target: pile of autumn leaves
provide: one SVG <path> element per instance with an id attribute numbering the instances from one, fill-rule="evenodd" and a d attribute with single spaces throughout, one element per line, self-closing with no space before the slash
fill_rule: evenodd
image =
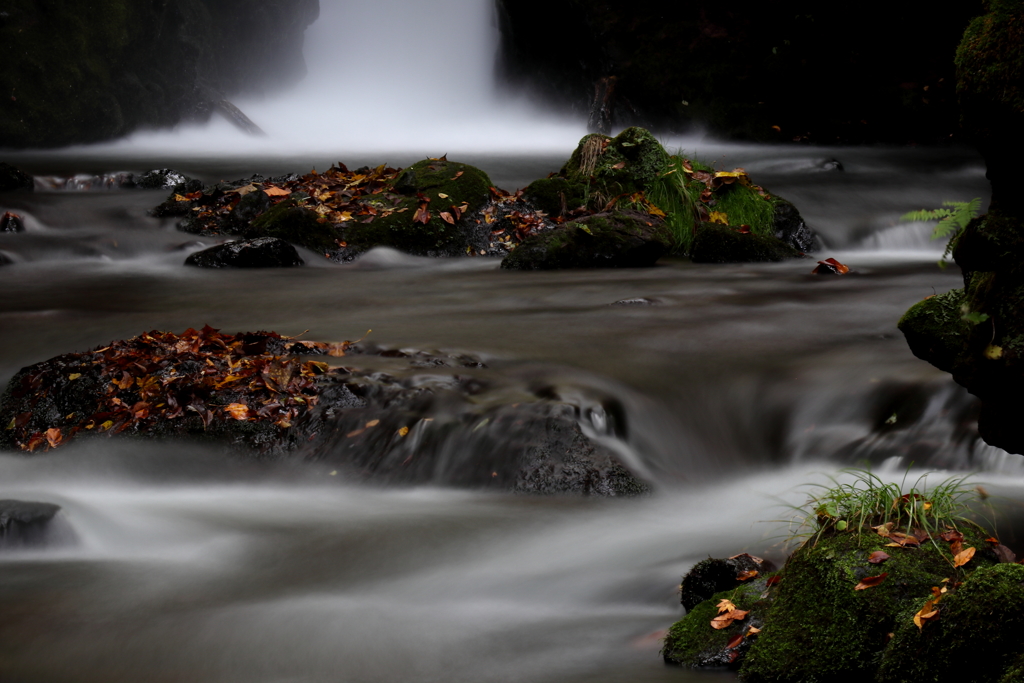
<path id="1" fill-rule="evenodd" d="M 245 421 L 271 423 L 285 430 L 319 400 L 315 377 L 330 370 L 326 362 L 301 361 L 294 353 L 342 356 L 350 343 L 302 342 L 284 338 L 272 331 L 226 335 L 206 325 L 200 331 L 190 328 L 181 334 L 153 331 L 88 352 L 63 356 L 58 365 L 40 364 L 38 372 L 22 378 L 20 394 L 30 396 L 34 408 L 51 391 L 66 391 L 63 387 L 88 377 L 101 387 L 89 414 L 65 416 L 63 424 L 36 431 L 28 430 L 35 411 L 29 410 L 16 415 L 5 428 L 13 430 L 17 445 L 26 452 L 54 448 L 79 432 L 116 434 L 130 430 L 144 432 L 159 424 L 197 415 L 206 430 L 215 422 Z M 55 372 L 67 373 L 62 378 L 52 377 Z"/>

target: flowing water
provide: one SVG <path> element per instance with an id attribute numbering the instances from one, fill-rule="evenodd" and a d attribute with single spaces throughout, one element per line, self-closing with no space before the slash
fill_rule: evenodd
<path id="1" fill-rule="evenodd" d="M 0 251 L 15 262 L 0 269 L 0 382 L 30 363 L 154 329 L 178 331 L 207 324 L 231 332 L 264 328 L 324 340 L 355 339 L 372 328 L 371 340 L 384 346 L 476 354 L 508 388 L 551 385 L 564 400 L 582 406 L 619 405 L 619 425 L 605 436 L 654 487 L 653 495 L 634 500 L 532 497 L 427 485 L 388 489 L 347 482 L 316 464 L 244 462 L 195 445 L 96 440 L 31 457 L 0 453 L 0 497 L 55 502 L 76 543 L 2 554 L 0 569 L 0 680 L 18 682 L 532 681 L 697 681 L 716 675 L 663 667 L 658 656 L 662 631 L 682 614 L 675 589 L 682 574 L 698 559 L 747 551 L 780 560 L 780 502 L 801 503 L 799 484 L 865 462 L 898 478 L 908 466 L 976 475 L 1004 500 L 1004 540 L 1014 544 L 1024 483 L 1023 461 L 977 441 L 974 400 L 942 373 L 913 357 L 895 326 L 902 312 L 919 299 L 960 285 L 959 271 L 935 266 L 943 247 L 927 239 L 932 226 L 898 222 L 905 211 L 988 194 L 980 158 L 962 149 L 834 149 L 730 145 L 703 138 L 665 140 L 725 169 L 742 164 L 758 182 L 793 201 L 827 244 L 825 252 L 854 268 L 844 277 L 812 276 L 813 259 L 774 264 L 699 265 L 672 258 L 645 270 L 512 273 L 488 259 L 427 260 L 381 249 L 343 267 L 304 252 L 308 267 L 273 271 L 208 271 L 181 266 L 187 254 L 203 246 L 145 211 L 163 199 L 164 192 L 110 189 L 94 175 L 170 166 L 207 180 L 323 168 L 333 162 L 403 165 L 442 152 L 485 169 L 497 185 L 511 190 L 557 169 L 582 133 L 575 122 L 532 120 L 525 102 L 507 118 L 476 108 L 434 109 L 431 121 L 400 125 L 413 111 L 400 96 L 390 103 L 380 129 L 360 134 L 371 119 L 343 118 L 333 128 L 307 110 L 289 127 L 282 102 L 247 103 L 244 108 L 272 135 L 266 142 L 247 141 L 221 123 L 87 148 L 5 155 L 37 177 L 37 193 L 0 195 L 0 208 L 25 215 L 26 233 L 0 235 Z M 335 43 L 312 40 L 311 78 L 294 97 L 307 103 L 358 64 L 379 60 L 418 73 L 413 56 L 355 40 L 360 31 L 320 22 L 315 36 L 350 35 Z M 486 75 L 460 62 L 445 93 L 486 88 Z M 488 50 L 458 25 L 447 34 L 450 50 Z M 374 113 L 373 97 L 387 98 L 387 84 L 370 78 L 377 90 L 350 106 Z M 467 137 L 438 121 L 483 120 Z M 599 413 L 583 411 L 591 433 L 600 432 Z M 411 15 L 404 30 L 428 30 Z M 438 106 L 435 88 L 417 97 Z"/>

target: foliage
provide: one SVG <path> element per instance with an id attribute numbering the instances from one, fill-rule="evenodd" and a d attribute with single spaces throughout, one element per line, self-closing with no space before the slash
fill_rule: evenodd
<path id="1" fill-rule="evenodd" d="M 980 496 L 976 488 L 967 484 L 968 476 L 948 479 L 930 489 L 926 486 L 928 473 L 921 475 L 911 487 L 907 488 L 906 474 L 902 482 L 885 482 L 882 478 L 868 470 L 855 468 L 842 471 L 853 478 L 851 482 L 842 482 L 831 476 L 832 487 L 813 485 L 822 490 L 811 494 L 794 521 L 799 529 L 795 537 L 804 536 L 813 537 L 816 543 L 826 532 L 854 531 L 861 534 L 866 528 L 884 527 L 888 530 L 903 530 L 904 535 L 921 529 L 929 536 L 937 536 L 962 524 L 975 524 L 967 516 L 971 509 L 970 503 Z"/>
<path id="2" fill-rule="evenodd" d="M 900 217 L 900 220 L 918 222 L 939 220 L 932 234 L 931 239 L 948 238 L 948 243 L 938 264 L 944 268 L 947 263 L 946 258 L 951 255 L 961 234 L 971 220 L 977 216 L 980 210 L 981 198 L 975 198 L 967 202 L 944 201 L 941 208 L 928 210 L 924 209 L 909 212 Z"/>

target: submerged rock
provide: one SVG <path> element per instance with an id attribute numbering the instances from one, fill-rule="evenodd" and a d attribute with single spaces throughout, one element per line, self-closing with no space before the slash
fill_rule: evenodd
<path id="1" fill-rule="evenodd" d="M 34 182 L 33 177 L 6 163 L 0 162 L 0 191 L 23 190 L 32 190 L 34 186 Z"/>
<path id="2" fill-rule="evenodd" d="M 501 268 L 519 270 L 538 270 L 572 268 L 597 268 L 650 267 L 671 248 L 672 236 L 662 220 L 652 216 L 629 211 L 611 211 L 577 219 L 561 226 L 535 235 L 527 239 L 502 261 Z"/>
<path id="3" fill-rule="evenodd" d="M 54 504 L 13 500 L 0 500 L 0 549 L 38 546 L 45 543 L 49 534 L 51 521 L 61 508 Z"/>
<path id="4" fill-rule="evenodd" d="M 693 261 L 699 263 L 720 263 L 780 261 L 801 256 L 801 253 L 785 242 L 775 237 L 759 235 L 749 232 L 744 232 L 727 225 L 704 222 L 698 226 L 692 245 L 690 256 Z"/>
<path id="5" fill-rule="evenodd" d="M 227 335 L 207 327 L 177 335 L 154 331 L 89 352 L 63 355 L 21 370 L 10 382 L 0 402 L 0 420 L 10 427 L 0 432 L 0 447 L 34 453 L 62 447 L 72 440 L 127 435 L 152 438 L 186 438 L 224 443 L 233 452 L 250 457 L 326 461 L 349 478 L 381 483 L 442 484 L 537 493 L 575 493 L 589 495 L 635 495 L 649 488 L 626 469 L 610 448 L 583 433 L 579 423 L 583 408 L 549 390 L 509 392 L 489 374 L 485 364 L 471 357 L 385 350 L 341 344 L 288 340 L 270 332 Z M 345 356 L 345 368 L 302 359 L 303 355 Z M 381 356 L 396 366 L 390 372 L 380 370 Z M 376 356 L 361 369 L 360 356 Z M 624 430 L 624 416 L 613 422 Z"/>
<path id="6" fill-rule="evenodd" d="M 260 268 L 301 266 L 305 263 L 291 244 L 273 237 L 264 237 L 250 240 L 232 241 L 191 254 L 185 261 L 185 265 L 207 268 Z"/>
<path id="7" fill-rule="evenodd" d="M 197 181 L 180 172 L 170 169 L 156 169 L 140 175 L 134 175 L 132 179 L 135 187 L 142 189 L 173 189 L 189 191 L 194 191 L 187 188 L 190 184 L 195 185 Z"/>
<path id="8" fill-rule="evenodd" d="M 24 232 L 25 228 L 23 218 L 18 214 L 9 211 L 4 213 L 2 217 L 0 217 L 0 232 Z"/>

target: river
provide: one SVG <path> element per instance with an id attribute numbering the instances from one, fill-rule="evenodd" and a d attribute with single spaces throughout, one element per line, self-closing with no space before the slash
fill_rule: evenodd
<path id="1" fill-rule="evenodd" d="M 323 2 L 323 17 L 308 32 L 309 77 L 290 95 L 237 102 L 270 136 L 248 140 L 221 121 L 89 147 L 3 155 L 37 177 L 37 192 L 0 195 L 0 209 L 25 215 L 26 233 L 0 233 L 0 251 L 15 263 L 0 267 L 0 383 L 25 365 L 155 329 L 175 332 L 207 324 L 228 332 L 263 329 L 328 341 L 362 338 L 385 347 L 474 354 L 504 391 L 543 385 L 578 407 L 617 405 L 617 429 L 604 436 L 654 491 L 637 499 L 546 497 L 454 488 L 435 481 L 413 486 L 378 486 L 348 481 L 317 463 L 262 463 L 233 459 L 195 444 L 94 440 L 27 457 L 0 452 L 0 497 L 57 503 L 68 542 L 34 550 L 0 550 L 0 680 L 16 683 L 279 683 L 696 682 L 734 677 L 664 667 L 658 654 L 664 630 L 683 614 L 676 591 L 681 575 L 702 558 L 749 552 L 782 561 L 791 505 L 805 502 L 808 482 L 823 482 L 843 467 L 869 465 L 888 478 L 934 470 L 930 480 L 973 471 L 1002 509 L 1000 538 L 1020 551 L 1024 461 L 978 442 L 975 402 L 946 375 L 912 356 L 895 324 L 913 302 L 961 285 L 958 269 L 936 267 L 943 245 L 928 240 L 931 225 L 899 223 L 901 213 L 989 195 L 982 162 L 970 149 L 773 147 L 723 143 L 697 135 L 664 142 L 726 170 L 742 165 L 757 182 L 794 202 L 827 244 L 818 257 L 836 257 L 855 271 L 842 277 L 812 275 L 814 258 L 776 264 L 700 265 L 672 258 L 644 270 L 507 272 L 485 257 L 433 261 L 379 249 L 344 267 L 305 251 L 306 267 L 271 271 L 210 271 L 183 267 L 184 258 L 202 245 L 146 211 L 164 198 L 164 191 L 86 189 L 98 174 L 172 167 L 207 181 L 326 168 L 332 163 L 402 166 L 440 154 L 484 168 L 498 186 L 511 190 L 558 169 L 584 131 L 514 94 L 493 92 L 493 11 L 481 0 L 443 0 L 424 13 L 407 0 Z M 443 88 L 416 75 L 444 72 Z M 428 36 L 432 50 L 409 52 L 417 44 Z M 466 466 L 481 454 L 456 453 Z"/>
<path id="2" fill-rule="evenodd" d="M 848 263 L 855 273 L 840 277 L 811 276 L 812 258 L 776 264 L 700 265 L 673 258 L 645 270 L 504 272 L 490 259 L 427 260 L 378 249 L 352 265 L 332 265 L 308 252 L 306 268 L 270 271 L 209 271 L 182 267 L 192 237 L 145 213 L 164 196 L 159 190 L 41 191 L 0 196 L 0 208 L 25 214 L 27 232 L 0 235 L 0 249 L 17 262 L 0 269 L 0 380 L 33 362 L 155 329 L 178 331 L 207 324 L 232 332 L 263 328 L 325 340 L 355 339 L 372 329 L 371 339 L 384 346 L 475 353 L 510 385 L 546 381 L 566 396 L 620 401 L 629 427 L 619 434 L 621 452 L 655 487 L 654 495 L 634 500 L 534 497 L 433 486 L 382 488 L 342 481 L 316 465 L 238 463 L 196 445 L 95 441 L 32 457 L 0 454 L 0 497 L 56 502 L 78 541 L 70 546 L 6 553 L 0 563 L 0 669 L 10 681 L 467 681 L 704 681 L 708 675 L 663 667 L 658 656 L 661 632 L 682 614 L 674 590 L 688 567 L 703 557 L 748 551 L 782 560 L 783 502 L 802 503 L 801 485 L 843 467 L 865 463 L 897 477 L 908 467 L 973 472 L 1014 509 L 1024 482 L 1018 458 L 981 445 L 974 431 L 975 403 L 947 376 L 912 356 L 895 325 L 903 310 L 922 297 L 960 285 L 959 271 L 936 267 L 942 246 L 927 239 L 931 226 L 898 223 L 901 212 L 988 194 L 981 163 L 969 150 L 766 148 L 693 139 L 674 141 L 723 167 L 743 165 L 759 183 L 794 201 L 828 245 L 822 253 Z M 117 147 L 8 155 L 39 178 L 171 165 L 209 180 L 327 165 L 326 159 L 222 154 L 209 158 L 164 149 L 160 157 Z M 564 156 L 542 151 L 520 154 L 467 152 L 457 158 L 479 165 L 509 190 L 556 169 Z M 419 155 L 352 153 L 344 161 L 407 164 Z M 822 170 L 835 157 L 846 170 Z"/>

